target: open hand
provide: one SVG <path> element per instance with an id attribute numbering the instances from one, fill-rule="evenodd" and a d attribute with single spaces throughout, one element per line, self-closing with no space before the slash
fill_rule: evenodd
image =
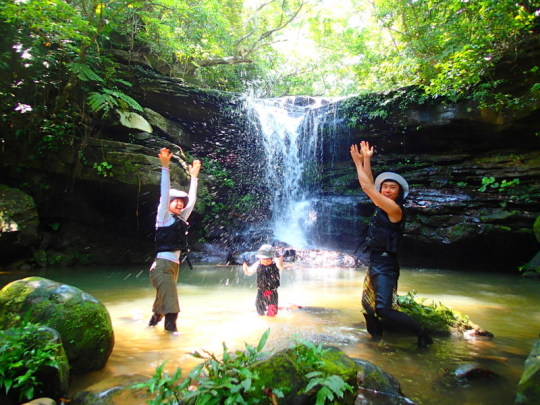
<path id="1" fill-rule="evenodd" d="M 170 163 L 171 160 L 173 155 L 168 148 L 161 148 L 159 154 L 158 153 L 158 157 L 160 160 L 163 168 L 164 167 L 169 167 Z"/>

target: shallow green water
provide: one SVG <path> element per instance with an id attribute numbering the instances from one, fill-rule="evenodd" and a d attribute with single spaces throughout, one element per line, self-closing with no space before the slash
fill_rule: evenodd
<path id="1" fill-rule="evenodd" d="M 380 342 L 372 342 L 364 327 L 360 303 L 362 283 L 365 269 L 346 269 L 324 268 L 318 269 L 288 268 L 282 272 L 282 286 L 279 290 L 280 306 L 287 307 L 274 318 L 260 317 L 254 312 L 255 276 L 244 276 L 240 266 L 224 267 L 201 265 L 192 270 L 182 269 L 179 281 L 181 312 L 178 324 L 180 334 L 172 335 L 163 332 L 162 325 L 156 328 L 147 327 L 154 295 L 145 266 L 126 268 L 111 267 L 50 270 L 31 273 L 78 287 L 104 302 L 111 315 L 116 341 L 113 352 L 105 369 L 76 378 L 73 383 L 74 391 L 110 376 L 135 373 L 150 376 L 156 367 L 166 360 L 169 371 L 179 367 L 187 373 L 197 362 L 189 353 L 201 348 L 221 355 L 223 341 L 230 349 L 243 349 L 245 342 L 255 345 L 266 328 L 272 328 L 266 350 L 276 350 L 291 344 L 291 338 L 299 337 L 339 347 L 351 356 L 372 361 L 400 380 L 404 394 L 419 404 L 456 405 L 507 405 L 513 403 L 517 383 L 523 370 L 524 361 L 540 331 L 540 281 L 520 278 L 518 274 L 510 275 L 417 269 L 402 269 L 399 288 L 400 294 L 414 290 L 421 296 L 444 304 L 469 316 L 472 321 L 495 335 L 494 339 L 466 339 L 461 336 L 436 338 L 433 346 L 426 350 L 415 349 L 415 337 L 404 334 L 389 334 Z M 459 384 L 444 376 L 461 364 L 475 362 L 497 374 L 495 378 Z M 30 274 L 0 274 L 1 285 Z"/>

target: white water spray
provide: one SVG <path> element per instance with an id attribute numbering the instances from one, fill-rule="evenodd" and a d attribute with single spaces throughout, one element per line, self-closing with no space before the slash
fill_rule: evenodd
<path id="1" fill-rule="evenodd" d="M 318 164 L 322 153 L 321 140 L 321 129 L 328 115 L 315 113 L 320 107 L 334 100 L 314 98 L 283 97 L 274 99 L 246 99 L 250 118 L 262 140 L 264 152 L 264 178 L 267 186 L 271 193 L 272 229 L 275 238 L 300 249 L 313 248 L 313 241 L 309 236 L 317 223 L 318 215 L 315 205 L 318 200 L 317 193 L 312 186 L 318 175 Z"/>

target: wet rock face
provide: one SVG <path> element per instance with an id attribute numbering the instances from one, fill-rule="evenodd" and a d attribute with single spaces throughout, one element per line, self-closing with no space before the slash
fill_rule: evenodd
<path id="1" fill-rule="evenodd" d="M 16 258 L 20 255 L 30 255 L 33 247 L 37 247 L 39 243 L 38 226 L 39 228 L 39 219 L 36 204 L 31 196 L 18 189 L 0 185 L 0 252 L 3 260 L 7 262 L 12 258 Z"/>
<path id="2" fill-rule="evenodd" d="M 312 177 L 305 180 L 314 199 L 317 221 L 307 236 L 314 246 L 352 253 L 358 245 L 373 208 L 360 189 L 349 151 L 350 144 L 366 140 L 375 146 L 373 172 L 395 171 L 407 179 L 412 189 L 407 204 L 407 224 L 401 257 L 403 265 L 513 271 L 531 259 L 538 250 L 538 243 L 532 233 L 532 224 L 540 212 L 540 162 L 539 111 L 526 111 L 511 115 L 481 110 L 469 103 L 455 105 L 432 100 L 424 105 L 394 106 L 386 119 L 360 115 L 354 110 L 322 108 L 332 118 L 325 122 L 317 152 L 317 169 Z M 145 107 L 144 117 L 152 126 L 152 133 L 108 123 L 103 128 L 101 139 L 93 139 L 76 151 L 62 151 L 60 160 L 55 156 L 29 161 L 25 173 L 39 217 L 39 223 L 23 242 L 22 250 L 13 249 L 18 244 L 3 233 L 0 239 L 0 265 L 4 265 L 9 251 L 23 258 L 35 247 L 86 258 L 89 263 L 138 263 L 152 260 L 155 210 L 159 196 L 159 162 L 156 157 L 159 148 L 166 145 L 180 155 L 184 150 L 202 159 L 201 188 L 221 190 L 212 194 L 213 203 L 230 207 L 231 195 L 239 196 L 234 202 L 249 194 L 258 203 L 268 196 L 262 177 L 260 163 L 261 146 L 252 139 L 240 96 L 188 87 L 170 78 L 150 74 L 134 78 L 133 97 Z M 190 220 L 193 232 L 205 228 L 204 240 L 213 243 L 221 243 L 235 254 L 260 244 L 253 236 L 270 216 L 264 202 L 252 210 L 226 219 L 226 225 L 210 223 L 201 224 L 202 217 L 213 207 L 198 205 Z M 1 170 L 7 184 L 20 184 L 20 173 L 16 156 L 32 151 L 8 150 L 19 146 L 6 145 Z M 220 178 L 209 174 L 209 160 L 218 161 L 234 180 L 235 188 L 222 191 Z M 187 173 L 179 165 L 172 181 L 182 187 L 187 186 Z M 99 174 L 92 163 L 112 163 L 111 173 Z M 312 100 L 306 96 L 295 101 L 301 105 L 310 104 Z M 383 94 L 379 101 L 386 106 Z"/>
<path id="3" fill-rule="evenodd" d="M 498 151 L 489 156 L 487 151 L 483 158 L 475 154 L 446 155 L 438 161 L 437 155 L 394 155 L 384 156 L 382 151 L 373 165 L 374 174 L 384 171 L 395 171 L 403 175 L 412 187 L 405 205 L 407 223 L 401 253 L 404 265 L 433 266 L 446 268 L 515 269 L 533 257 L 539 247 L 532 232 L 532 225 L 539 213 L 539 207 L 534 201 L 538 199 L 540 191 L 536 179 L 540 178 L 540 153 L 522 150 L 518 155 L 510 156 L 508 151 Z M 317 236 L 322 240 L 329 241 L 335 246 L 345 246 L 349 249 L 355 249 L 359 245 L 374 207 L 361 191 L 352 166 L 348 178 L 343 168 L 327 167 L 328 193 L 323 200 Z M 343 190 L 344 195 L 336 194 L 336 190 Z"/>

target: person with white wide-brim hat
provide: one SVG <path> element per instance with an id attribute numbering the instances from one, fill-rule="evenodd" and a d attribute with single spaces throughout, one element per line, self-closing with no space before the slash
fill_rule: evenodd
<path id="1" fill-rule="evenodd" d="M 424 347 L 433 343 L 432 339 L 422 327 L 411 317 L 395 308 L 394 299 L 396 295 L 400 269 L 398 255 L 405 224 L 405 213 L 403 202 L 409 191 L 409 185 L 401 175 L 391 172 L 381 173 L 374 181 L 371 166 L 371 159 L 375 150 L 365 140 L 358 145 L 352 145 L 349 150 L 356 168 L 360 185 L 362 189 L 376 206 L 375 212 L 368 226 L 365 244 L 365 248 L 369 250 L 369 264 L 364 284 L 362 299 L 362 304 L 368 332 L 375 338 L 381 337 L 383 332 L 380 317 L 398 326 L 410 330 L 418 336 L 418 347 Z"/>
<path id="2" fill-rule="evenodd" d="M 164 317 L 164 330 L 173 333 L 177 332 L 177 320 L 180 309 L 177 288 L 177 283 L 179 271 L 182 260 L 188 252 L 188 219 L 194 207 L 197 195 L 198 177 L 201 167 L 201 162 L 195 159 L 189 167 L 190 181 L 189 193 L 171 188 L 169 168 L 173 155 L 168 148 L 161 148 L 158 155 L 161 165 L 160 200 L 157 211 L 155 240 L 156 244 L 156 258 L 150 269 L 150 281 L 156 290 L 156 294 L 152 309 L 153 313 L 148 325 L 152 327 L 157 325 Z"/>

